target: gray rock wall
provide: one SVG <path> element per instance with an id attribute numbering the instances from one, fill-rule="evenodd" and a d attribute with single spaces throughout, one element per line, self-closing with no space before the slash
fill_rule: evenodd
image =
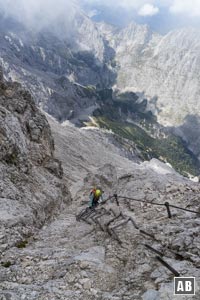
<path id="1" fill-rule="evenodd" d="M 50 218 L 57 214 L 63 206 L 66 206 L 70 199 L 70 195 L 63 179 L 63 171 L 60 162 L 53 157 L 54 147 L 54 143 L 48 123 L 44 115 L 36 107 L 30 94 L 22 89 L 18 83 L 9 83 L 3 82 L 1 75 L 0 88 L 0 208 L 0 228 L 2 233 L 0 251 L 2 251 L 8 246 L 21 240 L 26 236 L 31 234 L 35 229 L 40 227 Z"/>

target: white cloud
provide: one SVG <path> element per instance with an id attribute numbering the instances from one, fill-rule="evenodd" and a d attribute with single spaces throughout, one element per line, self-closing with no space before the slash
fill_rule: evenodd
<path id="1" fill-rule="evenodd" d="M 98 15 L 99 14 L 98 10 L 94 9 L 92 10 L 91 10 L 86 14 L 91 18 Z"/>
<path id="2" fill-rule="evenodd" d="M 138 10 L 140 7 L 146 3 L 147 3 L 147 0 L 79 0 L 79 3 L 85 3 L 89 4 L 104 5 L 112 8 L 117 7 L 119 7 L 127 9 L 134 9 Z M 148 2 L 149 4 L 153 4 L 156 2 L 158 2 L 158 0 L 149 0 Z"/>
<path id="3" fill-rule="evenodd" d="M 120 7 L 128 9 L 132 9 L 137 11 L 141 9 L 142 13 L 144 9 L 144 13 L 149 11 L 153 16 L 153 12 L 158 13 L 157 10 L 161 8 L 161 7 L 166 9 L 175 14 L 182 14 L 186 16 L 200 16 L 200 0 L 78 0 L 80 4 L 81 3 L 104 5 L 108 7 L 111 9 L 116 7 Z"/>
<path id="4" fill-rule="evenodd" d="M 62 26 L 66 28 L 73 17 L 75 13 L 74 5 L 75 5 L 74 1 L 66 0 L 0 0 L 0 13 L 2 13 L 6 16 L 13 17 L 25 25 L 34 29 L 39 30 L 45 27 L 47 28 L 53 25 L 54 26 L 56 22 L 59 22 Z"/>
<path id="5" fill-rule="evenodd" d="M 183 14 L 190 17 L 196 17 L 200 16 L 200 0 L 174 0 L 171 6 L 170 7 L 170 11 L 175 14 Z"/>
<path id="6" fill-rule="evenodd" d="M 71 21 L 76 13 L 76 8 L 75 10 L 76 3 L 81 4 L 85 3 L 92 4 L 91 10 L 95 10 L 97 5 L 105 5 L 111 12 L 116 8 L 123 8 L 134 14 L 138 12 L 139 16 L 152 16 L 159 13 L 159 10 L 164 9 L 168 14 L 169 10 L 173 14 L 182 16 L 186 19 L 190 17 L 200 17 L 200 0 L 0 0 L 0 12 L 16 19 L 26 25 L 37 30 L 44 28 L 55 27 L 59 24 L 60 30 L 64 31 L 67 30 L 72 30 Z"/>
<path id="7" fill-rule="evenodd" d="M 84 3 L 96 5 L 105 5 L 111 10 L 116 7 L 139 12 L 139 15 L 145 16 L 146 15 L 154 15 L 159 12 L 159 8 L 164 7 L 174 14 L 183 14 L 187 16 L 200 16 L 200 0 L 133 0 L 0 0 L 0 12 L 5 12 L 9 15 L 21 20 L 25 23 L 33 24 L 37 23 L 37 26 L 50 23 L 59 18 L 70 19 L 73 10 L 72 8 L 75 2 L 82 4 Z"/>
<path id="8" fill-rule="evenodd" d="M 158 7 L 148 3 L 146 4 L 145 4 L 139 9 L 138 14 L 138 15 L 143 16 L 151 16 L 155 15 L 159 13 L 159 9 Z"/>

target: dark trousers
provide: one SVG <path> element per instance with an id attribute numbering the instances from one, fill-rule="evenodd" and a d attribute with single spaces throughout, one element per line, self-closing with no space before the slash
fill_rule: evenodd
<path id="1" fill-rule="evenodd" d="M 92 207 L 94 207 L 98 206 L 99 202 L 98 203 L 99 198 L 94 197 L 92 201 Z"/>

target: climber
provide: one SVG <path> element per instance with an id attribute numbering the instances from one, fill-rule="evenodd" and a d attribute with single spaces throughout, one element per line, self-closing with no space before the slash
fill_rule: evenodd
<path id="1" fill-rule="evenodd" d="M 90 199 L 89 206 L 90 208 L 94 208 L 95 207 L 100 203 L 104 201 L 103 196 L 104 191 L 101 188 L 97 187 L 99 188 L 95 188 L 90 192 L 89 199 Z"/>

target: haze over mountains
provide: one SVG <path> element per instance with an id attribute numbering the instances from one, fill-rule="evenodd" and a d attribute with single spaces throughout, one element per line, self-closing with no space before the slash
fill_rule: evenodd
<path id="1" fill-rule="evenodd" d="M 199 158 L 199 147 L 200 143 L 198 126 L 192 127 L 192 123 L 199 124 L 200 106 L 200 100 L 199 77 L 198 73 L 200 62 L 200 33 L 197 29 L 187 28 L 173 31 L 163 36 L 154 32 L 147 26 L 133 23 L 122 29 L 103 23 L 95 23 L 73 2 L 70 6 L 68 23 L 61 22 L 44 24 L 43 27 L 34 29 L 29 23 L 14 21 L 10 17 L 1 19 L 0 46 L 1 64 L 7 77 L 20 82 L 34 93 L 37 102 L 42 108 L 60 120 L 91 114 L 98 106 L 99 100 L 94 90 L 88 89 L 88 85 L 98 86 L 98 89 L 111 88 L 120 92 L 132 91 L 138 94 L 141 99 L 148 99 L 147 110 L 151 110 L 157 118 L 159 123 L 165 126 L 172 127 L 174 132 L 182 137 L 191 151 Z"/>

